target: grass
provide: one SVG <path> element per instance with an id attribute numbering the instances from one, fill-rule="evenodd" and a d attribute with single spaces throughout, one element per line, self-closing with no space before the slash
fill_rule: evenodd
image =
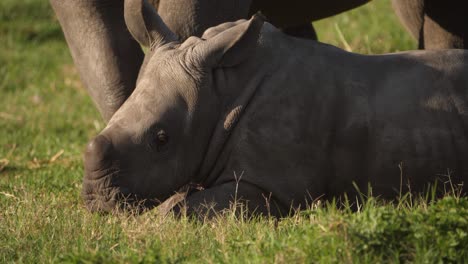
<path id="1" fill-rule="evenodd" d="M 227 214 L 205 223 L 164 216 L 154 210 L 139 216 L 125 214 L 109 215 L 91 214 L 85 210 L 80 198 L 82 170 L 81 153 L 88 139 L 99 132 L 104 124 L 79 80 L 58 24 L 47 2 L 39 0 L 1 0 L 0 5 L 0 139 L 0 263 L 58 262 L 71 263 L 152 263 L 156 262 L 261 263 L 374 263 L 378 262 L 461 263 L 468 259 L 468 200 L 451 194 L 441 200 L 406 198 L 395 204 L 386 204 L 372 198 L 365 200 L 360 210 L 355 212 L 330 205 L 321 205 L 280 221 L 265 218 L 246 221 Z M 402 28 L 392 13 L 389 0 L 380 0 L 357 10 L 316 23 L 321 40 L 357 52 L 375 54 L 415 48 L 416 44 Z"/>

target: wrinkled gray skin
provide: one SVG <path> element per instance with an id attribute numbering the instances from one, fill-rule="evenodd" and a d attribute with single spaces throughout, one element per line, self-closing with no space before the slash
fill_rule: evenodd
<path id="1" fill-rule="evenodd" d="M 459 0 L 391 0 L 396 13 L 399 17 L 401 21 L 408 30 L 419 42 L 419 48 L 424 49 L 452 49 L 457 48 L 466 49 L 468 41 L 468 18 L 465 7 L 466 4 Z"/>
<path id="2" fill-rule="evenodd" d="M 316 38 L 314 30 L 310 27 L 310 22 L 329 17 L 356 7 L 371 1 L 369 0 L 330 0 L 326 1 L 320 0 L 291 0 L 286 3 L 284 1 L 270 0 L 155 0 L 152 4 L 157 7 L 157 12 L 172 31 L 184 39 L 191 36 L 201 36 L 206 29 L 228 21 L 235 21 L 242 18 L 246 18 L 259 11 L 268 18 L 270 23 L 281 28 L 291 35 L 310 38 Z M 295 31 L 301 28 L 303 31 L 297 32 Z"/>
<path id="3" fill-rule="evenodd" d="M 84 84 L 105 121 L 109 120 L 113 114 L 117 110 L 133 91 L 138 73 L 143 59 L 143 53 L 138 45 L 131 37 L 124 23 L 123 10 L 123 0 L 49 0 L 58 18 L 63 30 L 74 60 Z M 315 32 L 311 26 L 310 21 L 337 14 L 368 2 L 370 0 L 349 0 L 344 2 L 340 0 L 317 1 L 291 0 L 286 7 L 282 1 L 250 0 L 151 0 L 152 5 L 158 8 L 160 14 L 172 30 L 178 34 L 181 40 L 193 35 L 199 36 L 209 27 L 228 21 L 234 21 L 241 18 L 246 18 L 251 13 L 261 10 L 278 26 L 283 28 L 288 34 L 307 38 L 315 38 Z"/>
<path id="4" fill-rule="evenodd" d="M 123 16 L 123 1 L 105 0 L 49 0 L 59 20 L 76 66 L 84 84 L 101 114 L 107 121 L 128 97 L 134 89 L 140 66 L 143 60 L 144 55 L 139 45 L 132 37 L 126 28 Z"/>
<path id="5" fill-rule="evenodd" d="M 220 25 L 205 31 L 202 38 L 192 37 L 180 44 L 150 6 L 139 0 L 126 0 L 126 23 L 136 39 L 153 47 L 146 57 L 147 62 L 141 71 L 135 91 L 112 118 L 105 129 L 89 143 L 85 155 L 84 200 L 90 211 L 110 211 L 127 198 L 130 203 L 143 199 L 163 201 L 187 183 L 201 184 L 204 190 L 190 194 L 186 200 L 189 212 L 200 212 L 203 204 L 216 202 L 215 211 L 228 208 L 234 197 L 247 202 L 249 210 L 277 216 L 287 214 L 290 207 L 299 208 L 314 199 L 339 196 L 346 192 L 354 201 L 355 190 L 352 181 L 365 193 L 369 182 L 373 188 L 373 194 L 391 198 L 398 196 L 400 190 L 421 191 L 426 184 L 450 174 L 454 184 L 468 179 L 468 53 L 462 50 L 421 51 L 375 56 L 358 55 L 316 42 L 289 37 L 258 17 Z"/>

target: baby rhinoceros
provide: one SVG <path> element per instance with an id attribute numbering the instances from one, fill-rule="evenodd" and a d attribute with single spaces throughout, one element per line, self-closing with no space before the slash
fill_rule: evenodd
<path id="1" fill-rule="evenodd" d="M 279 216 L 286 214 L 293 208 L 302 208 L 314 199 L 338 197 L 343 194 L 356 195 L 358 190 L 365 193 L 371 185 L 373 194 L 391 198 L 397 197 L 401 191 L 421 191 L 438 178 L 458 183 L 468 180 L 468 52 L 461 50 L 421 51 L 375 56 L 353 54 L 328 45 L 287 36 L 257 16 L 250 19 L 227 23 L 208 29 L 201 38 L 191 37 L 181 44 L 145 0 L 125 0 L 125 19 L 130 32 L 142 44 L 150 47 L 133 93 L 112 118 L 105 129 L 89 143 L 85 153 L 84 200 L 90 211 L 111 211 L 123 201 L 163 201 L 183 186 L 191 183 L 201 185 L 203 190 L 188 195 L 186 202 L 189 212 L 201 212 L 205 204 L 214 202 L 214 210 L 228 209 L 235 198 L 245 203 L 249 211 Z"/>

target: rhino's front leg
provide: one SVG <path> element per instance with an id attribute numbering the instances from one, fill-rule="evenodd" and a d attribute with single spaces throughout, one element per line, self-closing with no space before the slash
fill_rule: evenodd
<path id="1" fill-rule="evenodd" d="M 412 35 L 418 40 L 419 49 L 439 49 L 466 48 L 468 40 L 468 31 L 466 25 L 468 22 L 465 9 L 461 7 L 461 3 L 457 2 L 430 0 L 392 0 L 393 8 L 403 24 Z"/>
<path id="2" fill-rule="evenodd" d="M 269 193 L 265 193 L 260 189 L 255 186 L 248 183 L 232 181 L 200 191 L 194 193 L 188 196 L 182 204 L 173 208 L 178 214 L 181 211 L 186 210 L 187 215 L 196 215 L 199 219 L 210 218 L 226 210 L 230 210 L 238 215 L 250 216 L 253 215 L 261 215 L 279 217 L 288 213 L 288 208 L 284 208 L 272 198 Z"/>
<path id="3" fill-rule="evenodd" d="M 446 1 L 426 0 L 424 8 L 425 13 L 424 22 L 424 35 L 423 40 L 425 49 L 466 49 L 468 40 L 468 26 L 467 28 L 468 21 L 466 13 L 466 10 L 461 2 L 453 1 Z"/>
<path id="4" fill-rule="evenodd" d="M 137 77 L 144 55 L 138 43 L 132 38 L 125 25 L 123 13 L 124 0 L 49 0 L 60 23 L 69 47 L 75 64 L 82 80 L 103 118 L 108 121 L 113 114 L 123 103 L 133 91 Z"/>

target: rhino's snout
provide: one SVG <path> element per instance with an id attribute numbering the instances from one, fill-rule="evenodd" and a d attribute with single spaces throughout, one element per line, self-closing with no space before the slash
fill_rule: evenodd
<path id="1" fill-rule="evenodd" d="M 82 194 L 85 204 L 90 211 L 110 211 L 114 209 L 117 203 L 118 198 L 121 193 L 120 188 L 117 186 L 115 176 L 119 173 L 119 169 L 115 167 L 115 164 L 112 164 L 113 148 L 112 142 L 105 135 L 99 135 L 89 142 L 85 151 L 84 158 L 84 176 Z"/>
<path id="2" fill-rule="evenodd" d="M 110 138 L 101 134 L 89 142 L 84 154 L 84 175 L 82 192 L 82 196 L 87 209 L 93 212 L 111 212 L 116 209 L 132 209 L 141 210 L 154 207 L 157 203 L 151 200 L 143 199 L 135 193 L 135 188 L 131 189 L 132 183 L 128 181 L 129 176 L 128 171 L 122 168 L 123 164 L 119 163 L 122 158 Z"/>

